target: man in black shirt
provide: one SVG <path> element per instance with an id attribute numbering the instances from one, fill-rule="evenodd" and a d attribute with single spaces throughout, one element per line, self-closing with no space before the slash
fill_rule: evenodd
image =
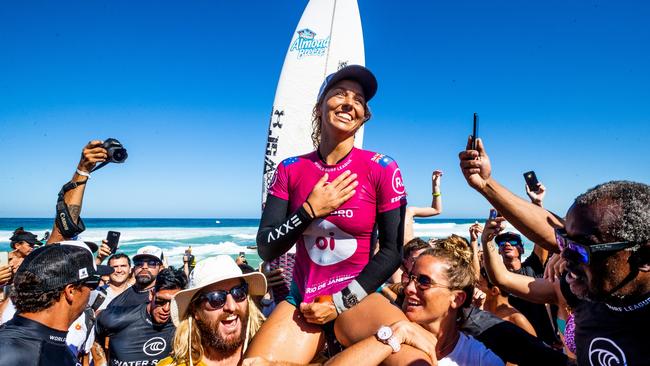
<path id="1" fill-rule="evenodd" d="M 0 327 L 0 365 L 41 366 L 57 366 L 80 365 L 76 357 L 66 345 L 67 331 L 73 321 L 79 317 L 87 305 L 91 290 L 97 287 L 101 275 L 111 274 L 112 268 L 104 266 L 97 266 L 89 248 L 81 242 L 67 242 L 63 244 L 54 244 L 36 249 L 27 256 L 19 268 L 15 276 L 13 295 L 17 312 L 14 318 Z"/>
<path id="2" fill-rule="evenodd" d="M 512 232 L 505 232 L 496 236 L 494 240 L 499 249 L 499 252 L 507 269 L 512 272 L 531 277 L 539 278 L 543 277 L 544 271 L 544 266 L 541 261 L 539 252 L 544 250 L 536 245 L 534 251 L 522 262 L 521 257 L 524 253 L 524 249 L 522 239 L 520 235 Z M 509 303 L 523 314 L 533 326 L 539 338 L 549 345 L 555 345 L 561 342 L 557 338 L 545 305 L 532 303 L 510 294 L 508 298 Z"/>
<path id="3" fill-rule="evenodd" d="M 124 307 L 109 307 L 98 315 L 96 330 L 99 338 L 110 337 L 109 350 L 109 364 L 117 366 L 128 365 L 148 366 L 157 364 L 159 360 L 168 356 L 171 350 L 175 327 L 170 318 L 170 301 L 177 292 L 185 288 L 187 280 L 183 270 L 164 269 L 157 275 L 155 288 L 150 294 L 150 303 Z"/>
<path id="4" fill-rule="evenodd" d="M 549 212 L 515 196 L 491 177 L 491 163 L 479 138 L 476 150 L 471 150 L 470 144 L 459 156 L 463 173 L 469 184 L 480 193 L 512 224 L 535 243 L 555 252 L 560 250 L 567 263 L 567 273 L 565 277 L 562 293 L 573 310 L 576 328 L 575 334 L 576 354 L 579 365 L 647 365 L 650 358 L 650 349 L 642 333 L 650 324 L 650 193 L 650 185 L 626 181 L 612 181 L 596 186 L 575 199 L 564 220 Z"/>
<path id="5" fill-rule="evenodd" d="M 150 299 L 150 290 L 154 288 L 157 275 L 161 269 L 163 264 L 164 255 L 161 249 L 155 246 L 146 246 L 139 249 L 133 259 L 133 268 L 135 280 L 135 284 L 113 299 L 108 305 L 108 307 L 128 307 L 147 303 Z"/>

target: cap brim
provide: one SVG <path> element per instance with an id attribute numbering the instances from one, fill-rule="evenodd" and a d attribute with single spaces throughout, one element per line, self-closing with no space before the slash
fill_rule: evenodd
<path id="1" fill-rule="evenodd" d="M 132 258 L 133 261 L 135 261 L 142 258 L 142 259 L 149 258 L 154 259 L 162 263 L 162 260 L 158 257 L 153 255 L 147 254 L 138 254 L 133 257 Z"/>
<path id="2" fill-rule="evenodd" d="M 212 285 L 216 283 L 235 278 L 242 278 L 247 282 L 249 289 L 249 295 L 256 296 L 262 296 L 267 292 L 266 280 L 265 276 L 259 272 L 254 272 L 235 276 L 227 276 L 223 278 L 219 278 L 200 287 L 183 290 L 175 294 L 171 302 L 170 310 L 172 320 L 175 326 L 179 325 L 181 321 L 185 319 L 187 315 L 186 313 L 189 306 L 196 293 L 200 291 L 204 288 Z"/>
<path id="3" fill-rule="evenodd" d="M 342 80 L 353 80 L 359 83 L 363 90 L 366 102 L 370 101 L 375 96 L 378 86 L 377 80 L 372 72 L 364 66 L 358 65 L 350 65 L 341 69 L 332 75 L 331 79 L 328 80 L 326 88 L 319 94 L 319 100 L 333 85 Z"/>

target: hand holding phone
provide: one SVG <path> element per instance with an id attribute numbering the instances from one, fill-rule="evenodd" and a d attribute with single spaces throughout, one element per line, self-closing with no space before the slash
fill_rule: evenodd
<path id="1" fill-rule="evenodd" d="M 472 144 L 472 150 L 477 150 L 477 139 L 479 136 L 479 118 L 477 113 L 473 113 L 473 123 Z"/>
<path id="2" fill-rule="evenodd" d="M 534 171 L 530 171 L 523 173 L 524 178 L 528 187 L 531 192 L 534 192 L 538 190 L 539 181 L 538 180 Z"/>
<path id="3" fill-rule="evenodd" d="M 108 231 L 106 241 L 107 241 L 107 245 L 111 248 L 111 254 L 115 254 L 118 248 L 119 239 L 121 234 L 120 232 L 112 231 Z"/>

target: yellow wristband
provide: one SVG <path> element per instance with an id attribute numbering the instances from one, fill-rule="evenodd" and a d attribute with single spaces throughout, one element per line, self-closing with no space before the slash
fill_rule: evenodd
<path id="1" fill-rule="evenodd" d="M 439 192 L 436 192 L 432 193 L 432 195 L 433 197 L 437 197 L 441 196 L 441 193 Z"/>

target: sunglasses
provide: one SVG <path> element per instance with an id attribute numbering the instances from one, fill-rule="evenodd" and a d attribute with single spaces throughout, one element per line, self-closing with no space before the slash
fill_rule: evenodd
<path id="1" fill-rule="evenodd" d="M 218 290 L 202 294 L 197 297 L 197 301 L 206 301 L 207 306 L 207 310 L 217 310 L 225 306 L 227 299 L 227 295 L 230 294 L 236 302 L 241 302 L 247 299 L 248 291 L 248 287 L 247 283 L 244 283 L 239 286 L 234 287 L 229 290 Z"/>
<path id="2" fill-rule="evenodd" d="M 449 286 L 436 283 L 434 280 L 427 276 L 422 274 L 417 275 L 409 274 L 402 277 L 402 286 L 407 287 L 411 281 L 415 281 L 415 283 L 419 289 L 424 290 L 431 289 L 429 288 L 435 287 L 446 288 L 450 288 Z"/>
<path id="3" fill-rule="evenodd" d="M 154 304 L 158 307 L 163 307 L 171 302 L 171 299 L 164 299 L 156 297 L 154 299 Z"/>
<path id="4" fill-rule="evenodd" d="M 500 247 L 506 246 L 504 245 L 507 243 L 508 243 L 512 246 L 522 246 L 522 244 L 520 241 L 511 239 L 502 239 L 498 241 L 496 241 L 496 244 Z"/>
<path id="5" fill-rule="evenodd" d="M 154 259 L 151 259 L 147 260 L 134 260 L 133 265 L 134 263 L 134 267 L 142 267 L 145 263 L 149 266 L 147 267 L 156 267 L 160 265 L 161 264 L 160 261 Z"/>
<path id="6" fill-rule="evenodd" d="M 631 250 L 641 245 L 635 242 L 615 242 L 595 244 L 587 244 L 581 243 L 569 238 L 568 235 L 564 229 L 555 229 L 556 241 L 561 251 L 567 250 L 578 254 L 578 257 L 581 263 L 589 264 L 593 255 L 600 252 L 613 252 L 625 249 Z"/>

